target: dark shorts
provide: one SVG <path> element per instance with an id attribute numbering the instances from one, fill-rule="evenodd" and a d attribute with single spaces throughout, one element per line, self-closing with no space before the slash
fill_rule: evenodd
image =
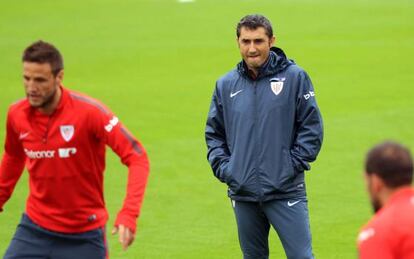
<path id="1" fill-rule="evenodd" d="M 71 259 L 76 258 L 101 259 L 108 258 L 107 251 L 107 246 L 104 227 L 77 234 L 65 234 L 47 230 L 34 223 L 26 214 L 23 214 L 21 221 L 17 228 L 16 232 L 5 254 L 4 259 L 32 259 L 36 258 L 49 259 Z"/>

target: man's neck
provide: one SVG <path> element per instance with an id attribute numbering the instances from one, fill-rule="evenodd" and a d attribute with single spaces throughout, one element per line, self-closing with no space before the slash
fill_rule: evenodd
<path id="1" fill-rule="evenodd" d="M 408 187 L 409 188 L 412 186 L 410 185 L 403 185 L 405 186 L 400 186 L 396 188 L 388 188 L 384 189 L 379 198 L 382 205 L 383 206 L 385 206 L 392 198 L 396 192 L 397 192 Z"/>
<path id="2" fill-rule="evenodd" d="M 258 76 L 258 71 L 259 73 L 258 69 L 250 68 L 248 66 L 248 73 L 251 78 L 256 79 Z"/>

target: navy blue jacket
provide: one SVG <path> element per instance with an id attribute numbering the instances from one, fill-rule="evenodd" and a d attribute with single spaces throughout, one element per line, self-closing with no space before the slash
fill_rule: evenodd
<path id="1" fill-rule="evenodd" d="M 242 201 L 265 201 L 275 199 L 284 199 L 306 195 L 304 179 L 304 171 L 310 169 L 309 163 L 315 160 L 321 147 L 323 136 L 323 130 L 322 119 L 315 98 L 314 90 L 310 79 L 306 72 L 292 61 L 288 59 L 281 49 L 273 47 L 267 60 L 260 70 L 256 79 L 250 78 L 245 62 L 240 62 L 236 68 L 219 79 L 216 84 L 206 125 L 205 135 L 208 148 L 207 157 L 215 176 L 221 181 L 226 183 L 229 188 L 228 194 L 232 199 Z"/>

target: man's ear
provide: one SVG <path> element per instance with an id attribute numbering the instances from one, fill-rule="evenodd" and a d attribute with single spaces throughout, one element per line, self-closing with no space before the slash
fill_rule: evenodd
<path id="1" fill-rule="evenodd" d="M 272 45 L 273 47 L 276 42 L 276 37 L 274 36 L 273 35 L 270 39 L 269 44 L 271 46 L 269 46 L 271 49 Z"/>
<path id="2" fill-rule="evenodd" d="M 379 193 L 384 189 L 385 185 L 384 181 L 376 174 L 375 173 L 371 173 L 369 177 L 370 177 L 371 183 L 372 192 L 373 190 L 375 193 Z"/>
<path id="3" fill-rule="evenodd" d="M 57 80 L 59 84 L 61 84 L 63 80 L 64 76 L 64 71 L 63 69 L 59 71 L 56 77 Z"/>
<path id="4" fill-rule="evenodd" d="M 236 37 L 237 46 L 240 48 L 239 37 Z"/>

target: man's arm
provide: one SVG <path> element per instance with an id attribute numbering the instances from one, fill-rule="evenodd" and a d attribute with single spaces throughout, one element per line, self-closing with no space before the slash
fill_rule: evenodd
<path id="1" fill-rule="evenodd" d="M 115 227 L 113 234 L 119 233 L 119 240 L 122 244 L 124 250 L 133 242 L 137 219 L 140 214 L 140 210 L 143 200 L 149 173 L 149 162 L 145 149 L 121 123 L 111 112 L 105 114 L 101 112 L 99 126 L 100 135 L 104 138 L 106 143 L 121 159 L 122 163 L 128 167 L 128 176 L 126 196 L 122 208 L 119 212 L 115 221 Z"/>
<path id="2" fill-rule="evenodd" d="M 4 153 L 2 159 L 0 166 L 0 211 L 2 211 L 4 205 L 10 197 L 15 187 L 15 186 L 23 171 L 25 162 L 25 155 L 19 139 L 18 133 L 14 129 L 11 122 L 9 114 L 8 115 L 6 129 L 6 136 Z"/>
<path id="3" fill-rule="evenodd" d="M 229 161 L 230 157 L 230 152 L 227 145 L 222 105 L 217 85 L 214 91 L 207 120 L 205 132 L 205 137 L 208 149 L 207 158 L 210 164 L 214 174 L 221 182 L 226 182 L 226 173 L 227 165 Z"/>
<path id="4" fill-rule="evenodd" d="M 297 99 L 296 114 L 296 126 L 295 124 L 296 132 L 294 142 L 291 151 L 292 161 L 295 167 L 298 171 L 302 171 L 311 169 L 309 163 L 315 160 L 321 148 L 323 137 L 323 127 L 321 115 L 315 99 L 315 93 L 310 79 L 306 72 L 303 71 L 298 74 L 298 81 L 299 87 Z"/>

